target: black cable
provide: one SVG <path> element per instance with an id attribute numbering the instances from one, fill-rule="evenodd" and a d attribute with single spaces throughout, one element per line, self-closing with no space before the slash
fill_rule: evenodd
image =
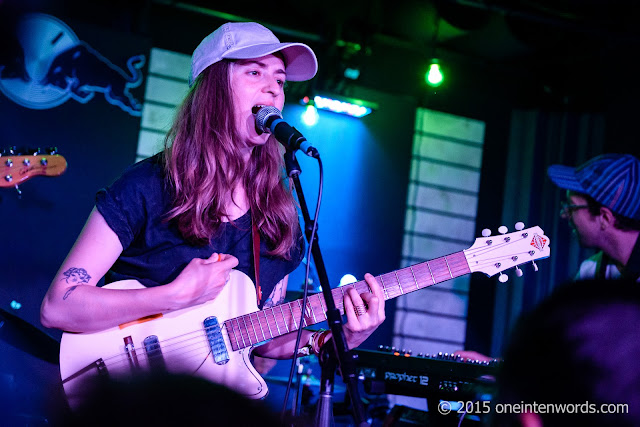
<path id="1" fill-rule="evenodd" d="M 312 231 L 308 244 L 308 248 L 306 257 L 307 261 L 305 271 L 303 298 L 301 314 L 298 331 L 296 339 L 289 377 L 285 394 L 282 411 L 281 412 L 281 420 L 284 421 L 288 399 L 294 376 L 297 358 L 298 358 L 298 350 L 303 328 L 304 316 L 307 303 L 308 291 L 308 281 L 310 272 L 311 256 L 311 252 L 313 243 L 317 229 L 317 224 L 323 189 L 323 169 L 322 162 L 318 154 L 312 156 L 318 160 L 319 170 L 319 187 L 316 207 L 313 220 Z M 292 404 L 297 405 L 297 401 Z"/>

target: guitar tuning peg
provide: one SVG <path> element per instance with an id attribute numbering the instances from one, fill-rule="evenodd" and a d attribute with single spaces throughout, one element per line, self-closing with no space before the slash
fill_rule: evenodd
<path id="1" fill-rule="evenodd" d="M 517 265 L 515 268 L 516 275 L 517 277 L 521 277 L 523 276 L 523 272 Z"/>
<path id="2" fill-rule="evenodd" d="M 482 235 L 483 237 L 487 237 L 491 236 L 491 230 L 486 228 L 482 230 Z"/>
<path id="3" fill-rule="evenodd" d="M 534 262 L 536 261 L 531 261 L 532 264 L 534 268 L 534 271 L 538 271 L 538 268 L 536 263 Z"/>
<path id="4" fill-rule="evenodd" d="M 508 281 L 508 276 L 506 274 L 502 273 L 501 272 L 498 278 L 498 280 L 502 283 L 506 283 L 504 282 Z"/>
<path id="5" fill-rule="evenodd" d="M 503 234 L 507 233 L 508 229 L 507 227 L 503 225 L 498 228 L 498 231 L 502 234 Z"/>
<path id="6" fill-rule="evenodd" d="M 515 229 L 518 231 L 523 230 L 525 226 L 523 222 L 517 222 L 515 225 Z"/>

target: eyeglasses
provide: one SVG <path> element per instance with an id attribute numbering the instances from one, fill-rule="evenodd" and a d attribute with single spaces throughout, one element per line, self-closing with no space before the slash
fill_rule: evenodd
<path id="1" fill-rule="evenodd" d="M 574 211 L 581 209 L 587 208 L 590 206 L 587 204 L 578 205 L 576 204 L 571 204 L 563 201 L 561 203 L 560 216 L 565 219 L 569 219 Z"/>

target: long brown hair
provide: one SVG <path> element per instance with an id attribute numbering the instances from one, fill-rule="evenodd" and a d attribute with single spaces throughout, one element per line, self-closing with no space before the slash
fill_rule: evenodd
<path id="1" fill-rule="evenodd" d="M 224 206 L 225 201 L 239 182 L 243 184 L 251 209 L 252 217 L 269 246 L 272 254 L 288 259 L 295 242 L 298 220 L 288 178 L 284 176 L 283 160 L 279 145 L 272 135 L 265 145 L 254 148 L 246 165 L 237 147 L 238 138 L 235 125 L 232 91 L 229 78 L 230 62 L 223 60 L 206 68 L 198 78 L 181 105 L 172 126 L 165 139 L 164 162 L 168 186 L 172 191 L 172 209 L 168 212 L 167 219 L 176 221 L 180 232 L 185 239 L 193 244 L 206 245 L 214 238 L 226 214 Z"/>

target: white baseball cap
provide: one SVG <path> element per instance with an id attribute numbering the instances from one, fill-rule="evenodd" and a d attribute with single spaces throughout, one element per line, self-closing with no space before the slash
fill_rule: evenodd
<path id="1" fill-rule="evenodd" d="M 313 78 L 317 71 L 317 59 L 311 48 L 303 43 L 281 43 L 277 37 L 267 28 L 257 23 L 251 22 L 237 22 L 233 23 L 225 23 L 202 40 L 192 55 L 191 70 L 189 78 L 189 86 L 193 84 L 198 75 L 209 66 L 223 59 L 244 59 L 257 58 L 280 51 L 284 57 L 287 76 L 287 80 L 294 81 L 304 81 Z"/>

